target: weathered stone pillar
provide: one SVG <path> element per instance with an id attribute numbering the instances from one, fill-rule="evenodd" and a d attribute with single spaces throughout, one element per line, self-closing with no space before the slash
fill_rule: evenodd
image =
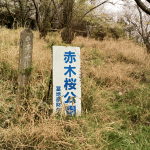
<path id="1" fill-rule="evenodd" d="M 19 107 L 20 103 L 20 97 L 22 96 L 20 96 L 24 91 L 26 87 L 29 83 L 29 78 L 31 73 L 32 67 L 32 57 L 33 41 L 33 34 L 31 30 L 29 29 L 25 29 L 21 32 L 20 36 L 20 40 L 19 57 L 19 64 L 18 69 L 19 67 L 18 83 L 18 93 L 17 104 Z"/>

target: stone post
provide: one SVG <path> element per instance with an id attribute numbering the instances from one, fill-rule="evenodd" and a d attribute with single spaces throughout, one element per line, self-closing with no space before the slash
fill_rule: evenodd
<path id="1" fill-rule="evenodd" d="M 19 57 L 19 64 L 18 69 L 19 67 L 18 83 L 18 93 L 17 104 L 19 107 L 20 103 L 20 97 L 22 96 L 20 96 L 24 91 L 26 87 L 29 83 L 29 78 L 31 73 L 32 67 L 32 57 L 33 41 L 33 34 L 31 30 L 29 29 L 25 29 L 21 32 L 20 36 L 20 40 Z"/>

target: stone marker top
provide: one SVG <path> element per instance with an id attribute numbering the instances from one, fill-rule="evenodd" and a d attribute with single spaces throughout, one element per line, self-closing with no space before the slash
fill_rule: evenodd
<path id="1" fill-rule="evenodd" d="M 26 33 L 29 34 L 31 34 L 29 33 L 33 34 L 31 30 L 28 28 L 24 29 L 21 33 L 22 34 Z"/>
<path id="2" fill-rule="evenodd" d="M 27 28 L 23 30 L 20 35 L 20 48 L 25 48 L 24 50 L 22 49 L 21 52 L 22 50 L 25 51 L 30 51 L 30 49 L 34 48 L 33 47 L 33 35 L 32 31 L 28 28 Z M 32 52 L 32 49 L 31 51 Z"/>

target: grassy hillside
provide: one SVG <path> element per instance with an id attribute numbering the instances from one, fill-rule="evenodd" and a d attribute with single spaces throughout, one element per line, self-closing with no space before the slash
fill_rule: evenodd
<path id="1" fill-rule="evenodd" d="M 20 33 L 23 29 L 14 30 L 0 29 L 0 149 L 37 149 L 41 150 L 48 149 L 57 149 L 62 150 L 71 149 L 86 149 L 91 150 L 95 149 L 110 150 L 114 149 L 123 150 L 146 150 L 150 149 L 150 56 L 146 54 L 145 46 L 140 46 L 136 43 L 127 39 L 118 39 L 120 40 L 106 39 L 101 41 L 80 37 L 76 37 L 71 46 L 79 46 L 81 49 L 81 67 L 82 99 L 82 114 L 79 118 L 73 117 L 66 117 L 61 113 L 56 116 L 52 115 L 52 103 L 51 96 L 46 100 L 51 72 L 52 64 L 52 58 L 51 49 L 53 45 L 65 45 L 61 40 L 59 33 L 49 33 L 45 40 L 39 38 L 39 33 L 34 30 L 33 63 L 33 68 L 31 76 L 30 95 L 28 100 L 25 95 L 21 102 L 20 114 L 16 116 L 17 83 L 19 52 L 19 41 Z"/>

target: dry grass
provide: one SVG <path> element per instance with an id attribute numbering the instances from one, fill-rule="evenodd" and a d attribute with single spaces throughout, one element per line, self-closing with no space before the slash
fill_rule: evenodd
<path id="1" fill-rule="evenodd" d="M 0 85 L 3 85 L 0 89 L 0 111 L 3 111 L 3 115 L 0 118 L 1 122 L 0 133 L 0 148 L 7 149 L 27 148 L 28 149 L 101 149 L 108 144 L 106 140 L 103 137 L 104 132 L 112 131 L 116 130 L 112 126 L 112 124 L 121 124 L 122 120 L 115 116 L 115 112 L 110 105 L 110 99 L 115 101 L 116 98 L 112 91 L 119 93 L 124 94 L 133 89 L 139 89 L 144 87 L 140 83 L 142 80 L 147 81 L 144 77 L 149 78 L 150 56 L 147 55 L 144 48 L 127 39 L 120 39 L 117 41 L 112 39 L 101 41 L 80 37 L 76 37 L 72 44 L 81 47 L 82 79 L 82 108 L 83 112 L 81 117 L 77 118 L 68 118 L 64 116 L 59 116 L 48 115 L 49 111 L 52 111 L 52 107 L 47 104 L 43 103 L 44 96 L 45 96 L 48 89 L 48 79 L 49 79 L 52 66 L 52 53 L 51 48 L 52 44 L 59 45 L 64 45 L 61 41 L 59 33 L 47 36 L 46 40 L 38 38 L 40 34 L 36 31 L 33 31 L 34 36 L 33 47 L 33 68 L 31 86 L 32 96 L 28 101 L 25 97 L 22 101 L 22 108 L 20 109 L 21 113 L 19 116 L 15 116 L 15 108 L 16 94 L 14 90 L 14 84 L 12 80 L 5 79 L 4 74 L 0 75 Z M 4 28 L 0 30 L 0 67 L 2 68 L 2 62 L 9 64 L 11 69 L 17 70 L 18 66 L 19 49 L 19 45 L 20 32 L 24 29 L 13 30 L 9 30 Z M 115 133 L 120 135 L 119 131 L 115 131 Z M 103 96 L 105 92 L 108 96 Z M 39 110 L 39 107 L 43 108 L 43 110 Z M 148 113 L 144 115 L 147 117 Z M 11 108 L 14 111 L 10 111 Z"/>
<path id="2" fill-rule="evenodd" d="M 148 70 L 150 66 L 150 56 L 148 56 L 144 48 L 143 48 L 139 46 L 133 42 L 126 39 L 120 39 L 117 41 L 112 39 L 106 40 L 100 42 L 95 40 L 81 37 L 77 37 L 73 42 L 73 44 L 81 46 L 85 46 L 81 49 L 82 69 L 82 76 L 85 77 L 91 77 L 97 80 L 100 80 L 100 82 L 107 82 L 106 86 L 118 91 L 122 86 L 126 91 L 129 85 L 130 86 L 129 84 L 124 87 L 123 84 L 130 83 L 132 87 L 137 87 L 139 83 L 139 82 L 142 78 L 142 76 L 140 76 L 140 72 L 142 73 L 141 74 Z M 139 76 L 137 80 L 130 75 L 137 72 L 138 73 L 139 72 Z M 97 62 L 94 60 L 97 59 Z M 86 70 L 88 69 L 88 73 Z M 89 68 L 88 66 L 90 63 Z M 93 52 L 94 49 L 94 54 Z"/>

